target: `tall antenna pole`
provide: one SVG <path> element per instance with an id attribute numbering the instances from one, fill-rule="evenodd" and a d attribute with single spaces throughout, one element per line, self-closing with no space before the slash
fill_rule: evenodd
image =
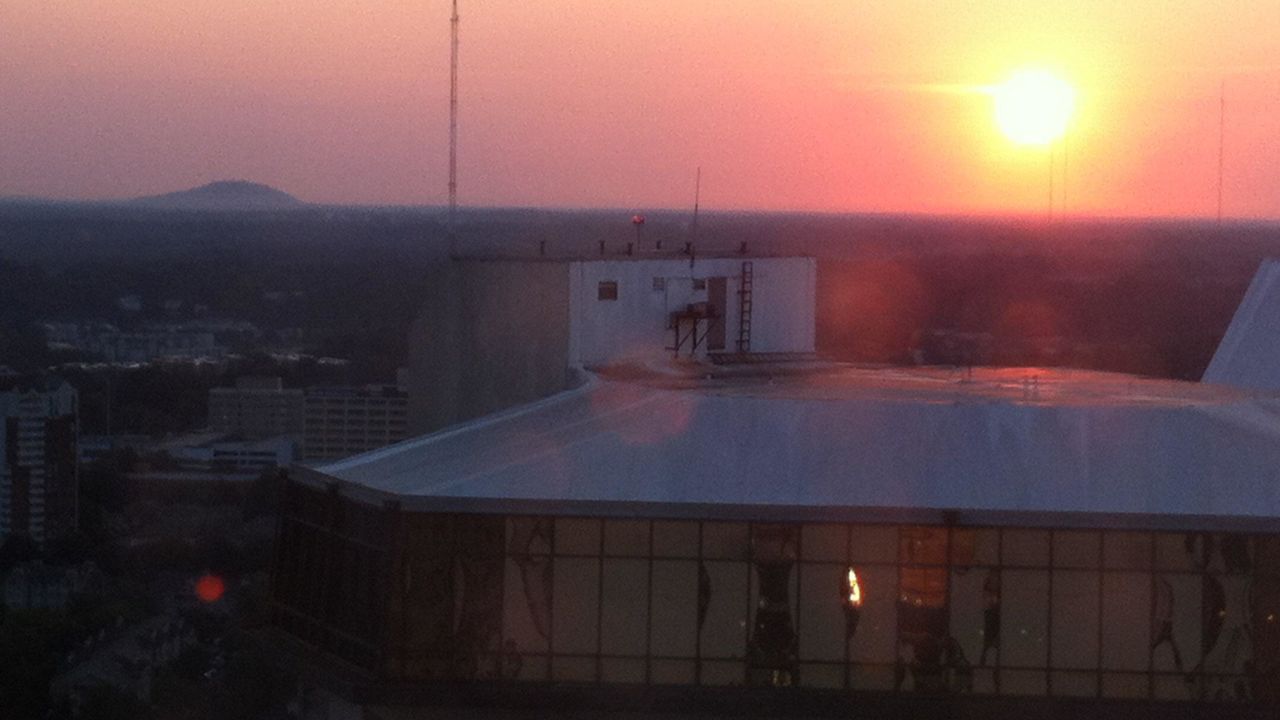
<path id="1" fill-rule="evenodd" d="M 1048 190 L 1049 194 L 1048 213 L 1048 218 L 1049 222 L 1053 222 L 1054 212 L 1054 179 L 1055 165 L 1054 161 L 1055 149 L 1055 143 L 1050 142 L 1049 147 L 1049 174 Z"/>
<path id="2" fill-rule="evenodd" d="M 696 172 L 695 189 L 695 200 L 691 232 L 691 242 L 696 243 L 697 238 L 700 192 L 700 179 L 701 169 L 699 165 Z"/>
<path id="3" fill-rule="evenodd" d="M 1067 207 L 1068 171 L 1069 147 L 1068 143 L 1069 139 L 1069 128 L 1063 132 L 1062 141 L 1063 154 L 1062 165 L 1062 173 L 1063 177 L 1061 185 L 1061 216 L 1066 217 L 1068 212 Z"/>
<path id="4" fill-rule="evenodd" d="M 448 185 L 450 250 L 452 255 L 456 215 L 457 193 L 457 125 L 458 103 L 459 23 L 457 0 L 453 0 L 450 22 L 451 28 L 450 102 L 449 150 Z"/>
<path id="5" fill-rule="evenodd" d="M 1224 158 L 1225 112 L 1225 79 L 1220 83 L 1220 104 L 1218 162 L 1217 193 L 1217 222 L 1221 224 L 1223 217 L 1223 180 Z"/>

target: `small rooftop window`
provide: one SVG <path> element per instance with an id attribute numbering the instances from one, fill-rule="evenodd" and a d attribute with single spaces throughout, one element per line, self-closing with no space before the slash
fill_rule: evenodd
<path id="1" fill-rule="evenodd" d="M 618 298 L 618 285 L 616 281 L 600 281 L 598 285 L 598 292 L 597 296 L 599 301 L 616 301 Z"/>

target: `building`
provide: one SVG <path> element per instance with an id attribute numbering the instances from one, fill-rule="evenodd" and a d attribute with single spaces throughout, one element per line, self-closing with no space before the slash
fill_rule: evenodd
<path id="1" fill-rule="evenodd" d="M 8 609 L 30 609 L 63 610 L 75 596 L 86 591 L 101 579 L 101 574 L 94 563 L 88 562 L 69 567 L 47 565 L 41 561 L 32 561 L 15 566 L 3 579 L 3 594 L 0 598 Z"/>
<path id="2" fill-rule="evenodd" d="M 295 441 L 285 436 L 255 440 L 248 440 L 232 435 L 222 435 L 215 433 L 198 433 L 176 437 L 150 446 L 148 451 L 165 455 L 180 473 L 202 473 L 226 479 L 253 479 L 268 471 L 287 467 L 297 459 Z"/>
<path id="3" fill-rule="evenodd" d="M 163 359 L 220 358 L 226 355 L 226 348 L 218 344 L 212 332 L 197 330 L 185 330 L 178 327 L 158 327 L 135 332 L 123 332 L 107 323 L 46 323 L 44 327 L 50 347 L 72 349 L 97 356 L 108 362 L 129 363 L 142 363 Z"/>
<path id="4" fill-rule="evenodd" d="M 312 669 L 332 711 L 405 718 L 437 705 L 582 711 L 962 717 L 1070 716 L 1190 718 L 1213 714 L 1274 718 L 1280 694 L 1280 394 L 1249 388 L 1057 369 L 870 368 L 746 354 L 730 359 L 653 358 L 591 365 L 572 389 L 383 449 L 292 472 L 282 506 L 270 608 L 282 645 L 323 661 Z"/>
<path id="5" fill-rule="evenodd" d="M 72 652 L 64 669 L 55 676 L 50 684 L 50 693 L 56 700 L 65 703 L 72 717 L 80 715 L 87 697 L 96 689 L 106 686 L 131 696 L 143 705 L 150 702 L 153 682 L 157 674 L 176 660 L 184 650 L 195 644 L 197 640 L 194 628 L 175 614 L 154 616 L 136 625 L 120 627 L 111 632 L 103 631 Z"/>
<path id="6" fill-rule="evenodd" d="M 235 435 L 247 440 L 261 440 L 283 436 L 290 438 L 300 447 L 304 431 L 304 392 L 298 389 L 285 389 L 279 377 L 249 377 L 238 378 L 233 388 L 212 388 L 209 393 L 209 428 L 211 432 L 226 435 Z"/>
<path id="7" fill-rule="evenodd" d="M 308 387 L 305 396 L 304 454 L 308 460 L 341 458 L 399 442 L 407 437 L 407 394 L 398 386 L 367 386 L 363 387 Z"/>
<path id="8" fill-rule="evenodd" d="M 813 354 L 815 341 L 816 260 L 800 257 L 706 256 L 638 254 L 591 259 L 502 259 L 457 261 L 442 267 L 434 278 L 420 317 L 411 334 L 409 368 L 410 433 L 426 432 L 559 392 L 575 384 L 580 367 L 677 357 L 700 359 Z"/>
<path id="9" fill-rule="evenodd" d="M 78 517 L 77 495 L 78 491 L 77 450 L 78 426 L 78 397 L 74 388 L 62 380 L 51 380 L 35 386 L 0 393 L 0 427 L 3 431 L 3 443 L 0 455 L 0 539 L 15 534 L 27 535 L 38 545 L 76 528 Z"/>

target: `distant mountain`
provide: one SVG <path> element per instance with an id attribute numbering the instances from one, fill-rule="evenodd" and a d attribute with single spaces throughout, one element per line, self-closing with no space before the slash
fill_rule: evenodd
<path id="1" fill-rule="evenodd" d="M 193 189 L 139 198 L 131 202 L 140 205 L 161 208 L 207 210 L 233 210 L 278 209 L 300 206 L 304 203 L 290 194 L 263 184 L 237 180 L 213 182 Z"/>

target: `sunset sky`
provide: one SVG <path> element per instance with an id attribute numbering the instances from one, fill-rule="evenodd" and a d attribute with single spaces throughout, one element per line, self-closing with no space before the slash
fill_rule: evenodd
<path id="1" fill-rule="evenodd" d="M 1065 209 L 1082 215 L 1207 216 L 1215 215 L 1220 82 L 1226 93 L 1225 213 L 1237 217 L 1280 218 L 1280 3 L 1273 0 L 858 1 L 698 0 L 462 0 L 459 194 L 462 205 L 652 208 L 691 205 L 696 167 L 702 166 L 704 204 L 707 208 L 987 214 L 1042 211 L 1048 206 L 1049 150 L 1011 143 L 996 127 L 988 87 L 1026 66 L 1049 70 L 1076 88 L 1076 111 L 1066 137 Z M 441 204 L 447 196 L 448 0 L 3 0 L 0 4 L 0 195 L 103 199 L 160 193 L 230 177 L 268 183 L 309 201 L 372 204 Z M 1058 191 L 1064 150 L 1057 148 Z"/>

